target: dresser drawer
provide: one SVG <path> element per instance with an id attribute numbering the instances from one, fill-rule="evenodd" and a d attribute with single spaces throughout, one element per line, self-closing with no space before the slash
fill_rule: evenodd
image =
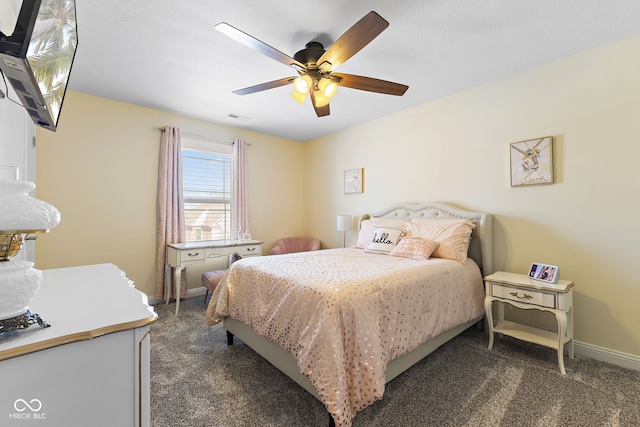
<path id="1" fill-rule="evenodd" d="M 205 249 L 191 249 L 187 250 L 180 250 L 180 258 L 182 262 L 203 261 L 205 258 Z"/>
<path id="2" fill-rule="evenodd" d="M 555 309 L 558 308 L 557 301 L 557 293 L 549 293 L 541 291 L 529 289 L 525 289 L 511 286 L 500 283 L 491 282 L 491 292 L 492 296 L 517 302 L 536 305 Z"/>
<path id="3" fill-rule="evenodd" d="M 262 244 L 256 244 L 254 245 L 243 245 L 223 247 L 207 248 L 206 247 L 205 254 L 206 259 L 227 256 L 234 253 L 238 253 L 241 257 L 254 256 L 262 256 Z"/>
<path id="4" fill-rule="evenodd" d="M 242 257 L 253 256 L 261 256 L 262 254 L 262 245 L 258 244 L 257 245 L 253 245 L 239 246 L 235 248 L 237 253 L 241 255 Z"/>

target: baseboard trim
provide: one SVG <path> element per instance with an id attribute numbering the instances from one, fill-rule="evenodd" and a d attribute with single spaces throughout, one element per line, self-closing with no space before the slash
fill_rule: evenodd
<path id="1" fill-rule="evenodd" d="M 204 287 L 198 287 L 200 288 L 189 289 L 187 290 L 187 294 L 185 298 L 182 299 L 185 299 L 195 297 L 204 296 L 206 292 L 206 288 Z M 160 303 L 166 302 L 166 300 L 164 299 L 158 299 L 154 297 L 148 297 L 148 302 L 150 305 L 154 305 Z"/>
<path id="2" fill-rule="evenodd" d="M 581 342 L 575 341 L 575 353 L 584 356 L 616 365 L 625 368 L 640 371 L 640 357 L 617 351 Z"/>

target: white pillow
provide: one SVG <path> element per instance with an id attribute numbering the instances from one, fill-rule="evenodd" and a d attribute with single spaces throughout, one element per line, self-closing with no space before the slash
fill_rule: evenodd
<path id="1" fill-rule="evenodd" d="M 411 219 L 411 222 L 419 224 L 433 224 L 440 225 L 456 223 L 471 220 L 466 218 L 453 218 L 431 217 L 415 217 Z"/>
<path id="2" fill-rule="evenodd" d="M 364 251 L 368 253 L 375 253 L 389 255 L 405 234 L 404 228 L 380 226 L 374 226 L 372 233 L 371 240 Z"/>
<path id="3" fill-rule="evenodd" d="M 436 223 L 417 223 L 413 222 L 407 225 L 407 236 L 420 237 L 424 239 L 432 240 L 440 244 L 434 251 L 432 255 L 434 257 L 456 260 L 462 263 L 466 262 L 468 249 L 472 231 L 476 226 L 470 219 L 457 222 L 440 224 Z"/>
<path id="4" fill-rule="evenodd" d="M 360 222 L 360 229 L 358 234 L 358 238 L 355 246 L 356 248 L 363 249 L 367 247 L 371 240 L 373 228 L 375 226 L 384 226 L 404 228 L 407 223 L 407 219 L 379 218 L 374 218 L 370 219 L 364 220 Z"/>

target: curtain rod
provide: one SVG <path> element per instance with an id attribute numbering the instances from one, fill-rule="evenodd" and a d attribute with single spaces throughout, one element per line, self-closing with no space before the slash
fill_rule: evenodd
<path id="1" fill-rule="evenodd" d="M 180 130 L 180 133 L 186 136 L 194 137 L 221 143 L 232 145 L 234 144 L 234 141 L 224 140 L 222 139 L 204 135 L 202 135 L 186 131 Z M 164 131 L 164 127 L 158 126 L 156 126 L 152 129 L 156 130 L 160 130 L 162 132 Z M 249 143 L 247 144 L 250 146 L 253 144 Z"/>

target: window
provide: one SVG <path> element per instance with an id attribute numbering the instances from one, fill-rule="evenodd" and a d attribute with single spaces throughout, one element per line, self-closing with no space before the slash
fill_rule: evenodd
<path id="1" fill-rule="evenodd" d="M 199 141 L 183 137 L 182 141 L 183 175 L 183 187 L 186 242 L 206 240 L 229 240 L 231 228 L 231 177 L 232 161 L 231 146 Z"/>

